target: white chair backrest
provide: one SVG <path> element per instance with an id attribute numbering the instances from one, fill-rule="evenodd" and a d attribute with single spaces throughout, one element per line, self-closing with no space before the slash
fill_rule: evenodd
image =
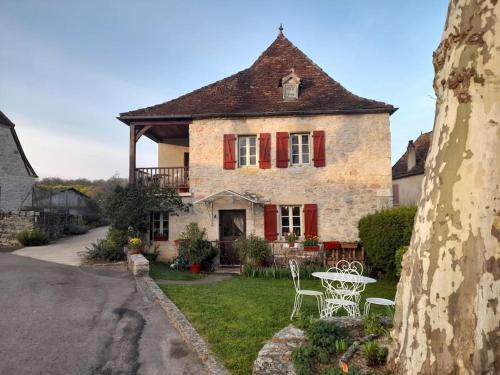
<path id="1" fill-rule="evenodd" d="M 350 262 L 345 260 L 341 260 L 335 265 L 342 273 L 357 276 L 362 276 L 363 270 L 363 266 L 360 262 L 356 261 Z M 355 281 L 344 281 L 341 288 L 350 290 L 354 292 L 360 293 L 364 291 L 366 284 L 361 282 Z"/>
<path id="2" fill-rule="evenodd" d="M 294 285 L 296 292 L 300 292 L 300 272 L 298 264 L 296 260 L 292 258 L 289 262 L 290 269 Z"/>

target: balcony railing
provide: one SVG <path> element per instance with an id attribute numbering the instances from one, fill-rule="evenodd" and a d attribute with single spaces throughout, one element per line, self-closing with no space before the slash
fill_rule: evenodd
<path id="1" fill-rule="evenodd" d="M 135 179 L 136 183 L 142 184 L 147 186 L 155 184 L 162 188 L 168 188 L 177 190 L 179 192 L 189 192 L 189 167 L 153 167 L 151 168 L 135 168 Z"/>

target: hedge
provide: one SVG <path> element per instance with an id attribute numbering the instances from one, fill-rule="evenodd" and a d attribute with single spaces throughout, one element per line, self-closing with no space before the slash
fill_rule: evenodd
<path id="1" fill-rule="evenodd" d="M 416 206 L 401 206 L 379 211 L 361 218 L 358 224 L 359 236 L 363 244 L 365 252 L 374 271 L 380 271 L 389 276 L 396 276 L 395 255 L 396 251 L 402 246 L 408 246 L 410 242 L 416 211 Z"/>

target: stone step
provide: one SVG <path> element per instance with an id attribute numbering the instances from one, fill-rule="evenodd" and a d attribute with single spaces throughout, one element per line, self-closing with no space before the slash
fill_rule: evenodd
<path id="1" fill-rule="evenodd" d="M 239 266 L 221 266 L 215 270 L 214 273 L 219 274 L 238 275 L 242 274 L 241 273 L 240 268 Z"/>

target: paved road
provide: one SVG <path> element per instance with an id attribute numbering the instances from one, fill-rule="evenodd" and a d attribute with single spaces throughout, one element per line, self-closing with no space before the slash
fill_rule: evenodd
<path id="1" fill-rule="evenodd" d="M 159 306 L 151 302 L 126 271 L 120 269 L 72 267 L 9 254 L 0 253 L 0 375 L 47 374 L 166 374 L 185 375 L 206 374 L 205 368 L 168 322 Z"/>
<path id="2" fill-rule="evenodd" d="M 14 254 L 57 263 L 62 264 L 77 266 L 81 265 L 83 259 L 81 254 L 86 251 L 86 247 L 99 239 L 105 239 L 108 227 L 101 227 L 90 230 L 87 234 L 66 237 L 44 246 L 29 247 L 25 247 L 14 252 Z"/>

